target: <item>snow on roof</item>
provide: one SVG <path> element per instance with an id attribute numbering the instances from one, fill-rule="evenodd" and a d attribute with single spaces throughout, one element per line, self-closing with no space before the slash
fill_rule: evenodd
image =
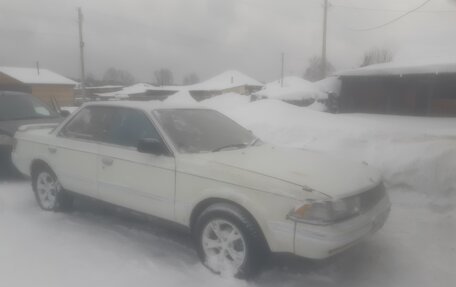
<path id="1" fill-rule="evenodd" d="M 333 76 L 326 78 L 319 81 L 313 83 L 316 85 L 322 90 L 328 93 L 334 93 L 339 94 L 341 87 L 341 80 L 336 77 Z"/>
<path id="2" fill-rule="evenodd" d="M 200 83 L 192 85 L 185 87 L 189 90 L 222 90 L 242 86 L 262 86 L 264 85 L 260 82 L 238 71 L 234 70 L 229 70 Z"/>
<path id="3" fill-rule="evenodd" d="M 134 85 L 123 88 L 119 93 L 130 95 L 131 94 L 135 94 L 144 93 L 149 90 L 155 88 L 153 85 L 146 83 L 137 83 L 139 84 L 134 84 Z"/>
<path id="4" fill-rule="evenodd" d="M 400 76 L 408 74 L 433 74 L 456 73 L 456 59 L 451 59 L 449 60 L 444 60 L 432 61 L 426 60 L 422 61 L 402 62 L 394 62 L 372 65 L 356 69 L 349 70 L 340 72 L 335 75 L 343 77 L 354 76 Z"/>
<path id="5" fill-rule="evenodd" d="M 72 85 L 76 85 L 76 82 L 58 74 L 46 69 L 39 69 L 39 74 L 36 68 L 30 68 L 8 67 L 0 67 L 0 72 L 23 83 L 28 84 L 51 84 Z"/>
<path id="6" fill-rule="evenodd" d="M 279 80 L 266 84 L 263 89 L 253 94 L 253 95 L 272 99 L 291 100 L 315 99 L 319 98 L 321 99 L 327 97 L 327 94 L 325 93 L 315 84 L 296 76 L 290 76 L 284 78 L 283 88 Z"/>
<path id="7" fill-rule="evenodd" d="M 213 90 L 218 91 L 227 89 L 246 85 L 251 86 L 263 86 L 262 83 L 240 72 L 232 70 L 224 72 L 214 77 L 200 83 L 186 86 L 176 86 L 172 85 L 164 86 L 156 86 L 145 83 L 140 83 L 132 85 L 115 92 L 99 93 L 95 94 L 101 97 L 106 97 L 125 98 L 133 94 L 138 94 L 145 93 L 148 91 L 173 91 L 177 92 L 182 91 L 211 91 Z"/>
<path id="8" fill-rule="evenodd" d="M 152 90 L 156 88 L 156 87 L 150 84 L 146 83 L 139 83 L 120 89 L 119 91 L 102 93 L 96 93 L 96 95 L 100 97 L 113 98 L 128 98 L 129 95 L 136 94 L 146 93 L 148 90 Z"/>

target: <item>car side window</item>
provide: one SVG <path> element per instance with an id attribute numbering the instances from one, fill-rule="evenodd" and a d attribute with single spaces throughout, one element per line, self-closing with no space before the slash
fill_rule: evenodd
<path id="1" fill-rule="evenodd" d="M 62 130 L 61 134 L 66 137 L 75 138 L 87 139 L 92 140 L 94 139 L 94 135 L 90 131 L 89 124 L 90 126 L 92 115 L 92 110 L 89 108 L 85 108 L 78 112 L 78 113 Z"/>
<path id="2" fill-rule="evenodd" d="M 137 147 L 140 140 L 145 138 L 154 139 L 163 142 L 159 134 L 151 122 L 143 112 L 134 109 L 126 108 L 116 108 L 116 111 L 112 113 L 112 116 L 110 120 L 110 126 L 105 138 L 102 141 L 113 144 L 131 147 Z"/>
<path id="3" fill-rule="evenodd" d="M 66 137 L 83 139 L 90 140 L 99 140 L 105 137 L 107 131 L 111 113 L 109 109 L 105 107 L 86 107 L 79 111 L 77 115 L 63 128 L 61 134 Z"/>

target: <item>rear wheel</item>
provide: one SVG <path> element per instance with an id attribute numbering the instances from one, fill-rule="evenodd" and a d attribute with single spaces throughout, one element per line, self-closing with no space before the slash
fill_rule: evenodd
<path id="1" fill-rule="evenodd" d="M 62 187 L 57 178 L 50 168 L 46 167 L 41 167 L 33 174 L 32 183 L 34 192 L 38 203 L 41 208 L 48 211 L 54 211 L 67 210 L 72 207 L 73 200 L 72 196 L 65 191 Z"/>
<path id="2" fill-rule="evenodd" d="M 198 254 L 204 265 L 212 271 L 218 274 L 229 274 L 241 278 L 246 278 L 250 277 L 258 272 L 267 254 L 267 249 L 260 231 L 257 225 L 248 213 L 237 206 L 226 203 L 218 203 L 210 206 L 200 214 L 196 222 L 193 232 L 197 247 Z"/>

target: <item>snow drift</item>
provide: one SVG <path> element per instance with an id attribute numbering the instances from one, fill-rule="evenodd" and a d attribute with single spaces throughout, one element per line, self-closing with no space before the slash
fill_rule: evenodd
<path id="1" fill-rule="evenodd" d="M 283 87 L 282 85 L 280 80 L 279 80 L 266 84 L 263 89 L 253 94 L 259 98 L 276 99 L 288 101 L 313 100 L 321 99 L 322 100 L 327 98 L 327 94 L 324 92 L 316 85 L 299 77 L 294 76 L 284 77 Z"/>
<path id="2" fill-rule="evenodd" d="M 252 131 L 263 139 L 278 145 L 317 150 L 329 153 L 336 157 L 342 157 L 349 160 L 364 161 L 381 170 L 388 188 L 398 188 L 422 192 L 431 196 L 437 200 L 443 196 L 449 195 L 455 199 L 456 179 L 453 175 L 456 168 L 456 119 L 446 119 L 354 114 L 333 114 L 323 113 L 273 100 L 264 100 L 251 103 L 225 113 Z"/>

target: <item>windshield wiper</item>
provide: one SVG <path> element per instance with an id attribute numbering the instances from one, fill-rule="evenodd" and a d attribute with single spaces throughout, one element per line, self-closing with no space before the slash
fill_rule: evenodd
<path id="1" fill-rule="evenodd" d="M 241 148 L 246 147 L 250 144 L 241 143 L 237 143 L 239 144 L 231 144 L 217 148 L 213 149 L 212 152 L 216 152 L 224 149 L 231 148 Z"/>

